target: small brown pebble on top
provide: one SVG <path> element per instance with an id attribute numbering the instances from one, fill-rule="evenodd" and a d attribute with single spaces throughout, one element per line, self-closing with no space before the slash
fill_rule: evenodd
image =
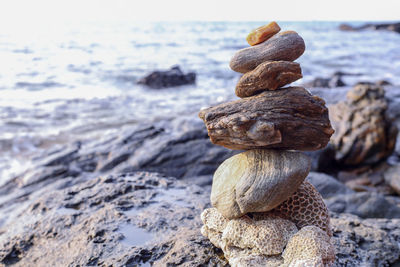
<path id="1" fill-rule="evenodd" d="M 266 25 L 259 27 L 255 29 L 248 35 L 246 39 L 248 43 L 252 46 L 261 43 L 265 41 L 280 31 L 281 29 L 278 24 L 274 21 Z"/>

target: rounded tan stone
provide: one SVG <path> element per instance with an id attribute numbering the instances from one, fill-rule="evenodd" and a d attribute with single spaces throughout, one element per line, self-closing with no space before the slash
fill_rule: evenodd
<path id="1" fill-rule="evenodd" d="M 270 90 L 274 90 L 280 88 L 297 80 L 302 78 L 302 72 L 299 64 L 294 62 L 286 61 L 267 61 L 259 65 L 253 70 L 248 72 L 241 77 L 236 86 L 235 92 L 237 96 L 242 98 L 252 96 L 257 94 L 263 91 Z"/>
<path id="2" fill-rule="evenodd" d="M 246 39 L 249 44 L 249 45 L 253 46 L 255 45 L 263 42 L 270 38 L 281 30 L 281 29 L 278 24 L 274 21 L 270 23 L 257 28 L 250 32 Z"/>
<path id="3" fill-rule="evenodd" d="M 238 154 L 224 161 L 215 172 L 212 185 L 211 200 L 212 205 L 226 218 L 230 219 L 239 217 L 249 212 L 263 212 L 271 210 L 276 207 L 292 195 L 298 188 L 308 174 L 310 169 L 310 158 L 299 152 L 280 151 L 270 150 L 250 150 L 245 152 Z"/>
<path id="4" fill-rule="evenodd" d="M 293 61 L 300 57 L 305 52 L 305 44 L 303 39 L 294 31 L 287 31 L 276 34 L 264 42 L 257 45 L 242 49 L 236 52 L 230 62 L 231 69 L 237 72 L 245 73 L 254 69 L 260 64 L 266 61 Z"/>

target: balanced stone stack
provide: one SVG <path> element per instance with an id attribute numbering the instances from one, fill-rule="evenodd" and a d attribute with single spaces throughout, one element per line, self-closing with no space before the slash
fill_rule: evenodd
<path id="1" fill-rule="evenodd" d="M 294 31 L 279 32 L 281 28 L 273 22 L 251 32 L 247 39 L 251 47 L 240 50 L 232 58 L 230 66 L 233 70 L 244 74 L 240 79 L 236 87 L 236 95 L 242 99 L 202 110 L 199 115 L 206 125 L 212 143 L 232 149 L 247 150 L 224 161 L 214 173 L 211 196 L 212 208 L 204 210 L 201 216 L 204 225 L 201 231 L 216 246 L 222 249 L 231 266 L 329 266 L 333 264 L 335 257 L 334 247 L 331 243 L 331 231 L 328 211 L 321 196 L 313 186 L 305 180 L 310 170 L 310 159 L 300 151 L 311 151 L 321 149 L 326 146 L 333 132 L 325 103 L 321 98 L 312 95 L 303 87 L 283 87 L 302 77 L 300 65 L 294 61 L 303 54 L 305 47 L 303 39 Z"/>

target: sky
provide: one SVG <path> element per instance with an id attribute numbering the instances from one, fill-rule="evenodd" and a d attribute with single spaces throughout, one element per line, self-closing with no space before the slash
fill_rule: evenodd
<path id="1" fill-rule="evenodd" d="M 333 0 L 329 1 L 323 0 L 261 0 L 253 1 L 245 0 L 239 1 L 233 0 L 123 0 L 0 0 L 0 27 L 5 27 L 12 24 L 28 25 L 56 23 L 70 23 L 84 21 L 108 20 L 145 21 L 180 21 L 184 20 L 241 21 L 307 21 L 311 20 L 362 21 L 388 21 L 400 20 L 400 0 Z"/>

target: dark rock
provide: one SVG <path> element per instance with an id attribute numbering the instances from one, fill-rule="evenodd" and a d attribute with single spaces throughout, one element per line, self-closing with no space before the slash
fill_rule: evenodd
<path id="1" fill-rule="evenodd" d="M 162 71 L 155 71 L 140 79 L 137 83 L 145 85 L 155 89 L 171 87 L 185 85 L 190 84 L 194 84 L 196 79 L 196 74 L 193 72 L 186 73 L 186 74 L 182 72 L 179 66 L 173 66 L 170 70 Z"/>
<path id="2" fill-rule="evenodd" d="M 349 188 L 345 185 L 333 177 L 323 173 L 312 172 L 311 171 L 306 179 L 306 180 L 310 182 L 313 186 L 315 186 L 318 191 L 322 196 L 324 199 L 327 198 L 333 197 L 340 194 L 351 194 L 355 192 Z"/>
<path id="3" fill-rule="evenodd" d="M 361 26 L 355 27 L 352 26 L 348 24 L 341 24 L 339 27 L 340 30 L 345 31 L 352 31 L 371 30 L 384 30 L 393 31 L 399 33 L 400 33 L 400 22 L 396 23 L 392 23 L 376 24 L 365 24 Z"/>
<path id="4" fill-rule="evenodd" d="M 305 87 L 311 87 L 330 88 L 334 88 L 346 86 L 346 84 L 341 80 L 342 75 L 340 75 L 334 74 L 332 77 L 328 78 L 322 78 L 318 77 L 316 78 L 312 81 L 305 84 Z"/>
<path id="5" fill-rule="evenodd" d="M 383 175 L 386 183 L 399 195 L 400 195 L 400 165 L 398 164 L 399 165 L 392 166 L 387 169 L 384 173 Z"/>
<path id="6" fill-rule="evenodd" d="M 200 111 L 199 116 L 205 123 L 211 140 L 214 144 L 224 146 L 230 149 L 245 149 L 268 148 L 309 151 L 321 149 L 326 146 L 333 131 L 331 127 L 328 115 L 328 110 L 325 106 L 325 101 L 316 96 L 312 96 L 308 91 L 301 87 L 288 87 L 278 89 L 274 91 L 265 91 L 255 96 L 249 97 L 235 101 L 225 103 Z"/>
<path id="7" fill-rule="evenodd" d="M 343 195 L 343 194 L 335 196 L 325 200 L 326 203 L 330 211 L 341 213 L 350 213 L 358 216 L 362 218 L 400 218 L 400 207 L 397 206 L 385 199 L 385 197 L 380 194 L 372 192 L 361 192 L 359 193 L 349 194 Z"/>
<path id="8" fill-rule="evenodd" d="M 384 160 L 391 155 L 394 149 L 398 130 L 386 113 L 388 104 L 384 96 L 385 92 L 383 88 L 375 86 L 365 85 L 358 85 L 347 93 L 347 100 L 338 103 L 330 107 L 330 116 L 335 133 L 330 140 L 335 150 L 335 158 L 339 164 L 346 166 L 368 165 L 377 163 Z"/>

